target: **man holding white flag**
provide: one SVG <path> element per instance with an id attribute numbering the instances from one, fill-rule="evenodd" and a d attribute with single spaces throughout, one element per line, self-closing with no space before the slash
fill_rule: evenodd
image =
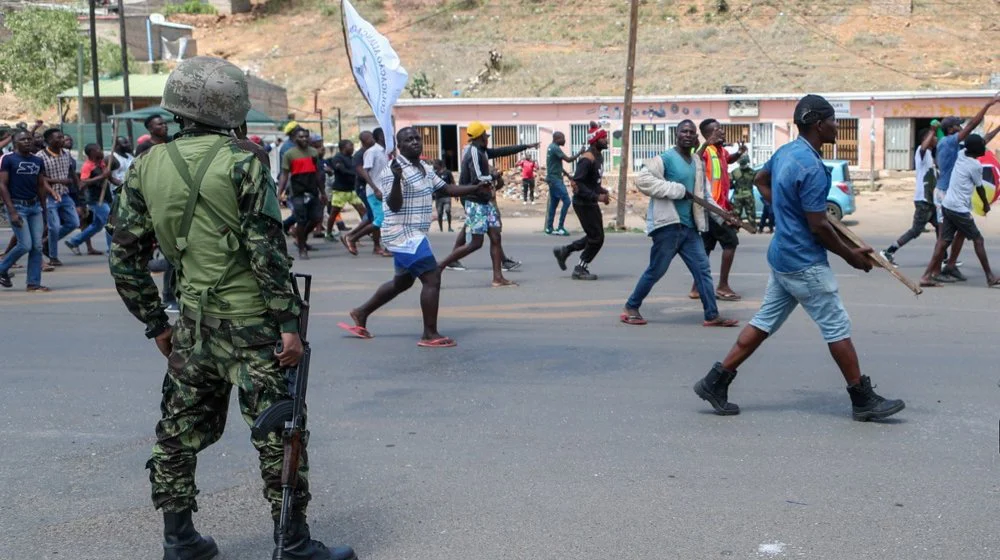
<path id="1" fill-rule="evenodd" d="M 374 115 L 384 131 L 386 140 L 385 148 L 386 154 L 391 154 L 395 147 L 395 137 L 392 116 L 392 109 L 408 81 L 408 75 L 386 37 L 381 34 L 368 22 L 361 17 L 348 0 L 342 0 L 342 7 L 345 43 L 349 55 L 352 73 L 358 86 L 371 108 Z"/>

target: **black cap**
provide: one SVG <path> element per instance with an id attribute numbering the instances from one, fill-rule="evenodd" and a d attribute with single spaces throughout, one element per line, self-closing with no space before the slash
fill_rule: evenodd
<path id="1" fill-rule="evenodd" d="M 983 137 L 977 134 L 971 134 L 964 140 L 965 150 L 970 157 L 979 157 L 985 154 L 986 149 L 986 145 Z"/>
<path id="2" fill-rule="evenodd" d="M 945 118 L 941 121 L 940 128 L 946 132 L 950 129 L 957 126 L 961 126 L 962 120 L 957 117 L 951 116 Z"/>
<path id="3" fill-rule="evenodd" d="M 793 118 L 796 125 L 810 125 L 824 120 L 835 115 L 835 109 L 826 99 L 819 95 L 809 94 L 800 99 L 796 105 Z"/>

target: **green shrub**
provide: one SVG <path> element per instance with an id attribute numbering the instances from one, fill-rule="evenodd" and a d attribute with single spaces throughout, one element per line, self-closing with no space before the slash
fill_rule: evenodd
<path id="1" fill-rule="evenodd" d="M 182 4 L 170 4 L 164 7 L 163 11 L 164 15 L 185 14 L 216 14 L 217 12 L 213 5 L 205 3 L 200 0 L 187 0 Z"/>

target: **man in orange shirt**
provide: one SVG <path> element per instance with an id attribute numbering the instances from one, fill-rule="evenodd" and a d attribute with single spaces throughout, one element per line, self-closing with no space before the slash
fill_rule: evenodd
<path id="1" fill-rule="evenodd" d="M 707 183 L 711 188 L 713 198 L 720 207 L 728 211 L 733 210 L 729 200 L 730 182 L 728 167 L 731 158 L 737 159 L 746 152 L 746 147 L 741 141 L 738 152 L 730 155 L 725 148 L 725 136 L 721 125 L 717 120 L 710 118 L 702 121 L 698 127 L 705 141 L 696 152 L 704 160 Z M 729 275 L 739 242 L 736 228 L 726 224 L 718 224 L 709 220 L 709 231 L 702 233 L 706 251 L 709 255 L 718 243 L 723 250 L 719 281 L 715 294 L 717 299 L 723 301 L 739 301 L 742 297 L 735 293 L 729 285 Z M 701 298 L 694 284 L 688 297 L 695 299 Z"/>

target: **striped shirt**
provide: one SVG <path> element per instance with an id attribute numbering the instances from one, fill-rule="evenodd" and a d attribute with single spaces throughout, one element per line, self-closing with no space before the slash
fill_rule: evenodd
<path id="1" fill-rule="evenodd" d="M 382 173 L 376 181 L 384 195 L 384 219 L 381 229 L 382 242 L 390 251 L 402 249 L 415 239 L 423 238 L 431 225 L 433 210 L 433 193 L 446 186 L 445 182 L 436 174 L 430 166 L 422 161 L 411 163 L 402 154 L 395 157 L 403 171 L 401 182 L 403 204 L 398 212 L 391 211 L 387 201 L 392 189 L 394 177 L 390 165 L 386 165 Z"/>
<path id="2" fill-rule="evenodd" d="M 36 155 L 42 159 L 44 164 L 43 169 L 43 175 L 47 178 L 59 180 L 70 178 L 70 173 L 74 163 L 69 151 L 62 150 L 60 154 L 54 155 L 46 148 L 39 151 Z M 70 189 L 68 185 L 51 183 L 51 188 L 61 196 L 67 195 Z"/>

